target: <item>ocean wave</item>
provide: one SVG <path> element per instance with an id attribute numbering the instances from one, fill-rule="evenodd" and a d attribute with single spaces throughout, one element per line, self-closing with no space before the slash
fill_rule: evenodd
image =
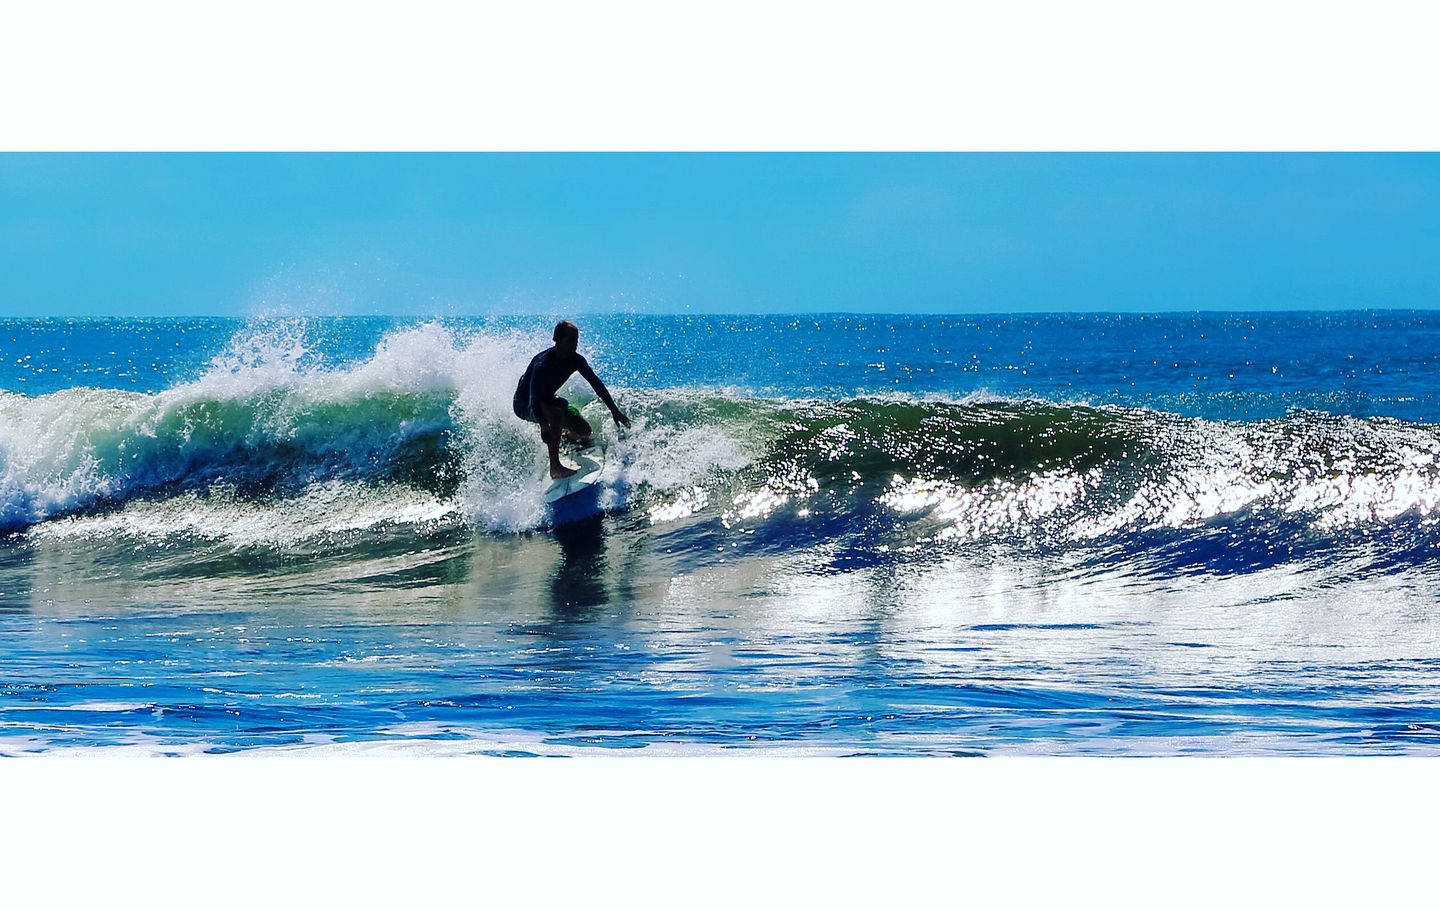
<path id="1" fill-rule="evenodd" d="M 574 394 L 609 445 L 604 504 L 663 532 L 694 522 L 742 533 L 767 525 L 804 545 L 828 534 L 858 536 L 873 549 L 1012 538 L 1063 546 L 1247 520 L 1255 539 L 1284 526 L 1322 535 L 1431 516 L 1440 506 L 1440 434 L 1430 425 L 1296 410 L 1281 419 L 1247 422 L 1205 420 L 1147 409 L 1010 399 L 998 396 L 797 400 L 695 388 L 659 390 L 616 389 L 635 426 L 618 434 L 585 388 Z M 393 331 L 362 360 L 325 364 L 306 342 L 303 326 L 281 325 L 239 334 L 199 377 L 153 394 L 77 387 L 37 396 L 0 392 L 0 529 L 50 537 L 183 534 L 245 545 L 286 542 L 375 526 L 468 522 L 487 531 L 518 532 L 544 525 L 544 451 L 536 430 L 509 412 L 514 382 L 533 352 L 533 339 L 506 333 L 460 333 L 432 323 Z"/>
<path id="2" fill-rule="evenodd" d="M 1244 522 L 1242 538 L 1264 542 L 1268 534 L 1300 530 L 1311 539 L 1330 539 L 1403 521 L 1428 532 L 1440 507 L 1440 432 L 1428 425 L 1297 411 L 1281 419 L 1253 422 L 1209 421 L 1142 409 L 1054 404 L 1040 401 L 916 402 L 871 400 L 795 404 L 766 419 L 780 424 L 748 483 L 736 491 L 696 486 L 658 499 L 650 508 L 651 521 L 660 525 L 714 511 L 728 527 L 744 528 L 786 513 L 812 520 L 843 515 L 881 546 L 1004 540 L 1065 546 L 1171 531 L 1195 531 Z"/>
<path id="3" fill-rule="evenodd" d="M 445 499 L 477 524 L 495 530 L 524 530 L 543 522 L 544 448 L 534 427 L 517 420 L 510 410 L 515 381 L 532 355 L 533 341 L 516 334 L 459 334 L 434 323 L 387 334 L 369 357 L 354 363 L 331 365 L 320 362 L 293 324 L 240 333 L 199 378 L 153 394 L 81 387 L 35 396 L 0 391 L 0 530 L 15 530 L 52 520 L 178 496 L 203 505 L 217 489 L 227 496 L 304 507 L 306 491 L 323 484 L 415 489 Z M 699 407 L 694 416 L 650 426 L 642 415 L 636 432 L 616 446 L 625 460 L 613 486 L 641 484 L 659 488 L 687 481 L 717 466 L 743 464 L 744 456 L 729 437 L 696 422 L 708 409 Z M 594 416 L 598 408 L 587 390 L 575 397 Z"/>

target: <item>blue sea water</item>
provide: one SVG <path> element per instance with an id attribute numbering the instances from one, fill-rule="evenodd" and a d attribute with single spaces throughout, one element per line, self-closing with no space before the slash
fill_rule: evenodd
<path id="1" fill-rule="evenodd" d="M 1330 313 L 968 316 L 607 316 L 581 319 L 581 347 L 635 424 L 620 432 L 578 378 L 569 389 L 607 443 L 606 477 L 593 514 L 560 524 L 542 502 L 545 455 L 536 430 L 509 412 L 515 379 L 549 334 L 541 319 L 0 320 L 0 753 L 119 749 L 181 754 L 262 750 L 525 754 L 768 752 L 838 754 L 1397 754 L 1440 750 L 1440 559 L 1440 372 L 1440 315 L 1423 312 Z"/>

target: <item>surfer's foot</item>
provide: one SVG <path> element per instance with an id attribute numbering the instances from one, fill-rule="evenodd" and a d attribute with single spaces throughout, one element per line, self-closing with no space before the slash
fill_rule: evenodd
<path id="1" fill-rule="evenodd" d="M 550 468 L 550 477 L 553 479 L 560 479 L 572 476 L 578 472 L 576 468 L 571 468 L 561 465 Z"/>

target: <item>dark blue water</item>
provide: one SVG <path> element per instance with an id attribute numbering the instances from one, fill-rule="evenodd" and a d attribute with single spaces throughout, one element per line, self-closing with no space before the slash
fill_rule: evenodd
<path id="1" fill-rule="evenodd" d="M 559 527 L 541 501 L 544 458 L 537 432 L 508 413 L 515 378 L 549 334 L 543 321 L 0 320 L 0 748 L 10 753 L 99 746 L 183 753 L 273 748 L 511 753 L 682 752 L 761 747 L 843 754 L 1144 753 L 1430 753 L 1439 735 L 1436 511 L 1440 506 L 1440 385 L 1435 370 L 1440 317 L 1418 312 L 1358 313 L 889 317 L 599 317 L 581 320 L 581 346 L 635 423 L 620 433 L 581 383 L 569 392 L 601 430 L 608 450 L 605 486 L 594 515 Z"/>

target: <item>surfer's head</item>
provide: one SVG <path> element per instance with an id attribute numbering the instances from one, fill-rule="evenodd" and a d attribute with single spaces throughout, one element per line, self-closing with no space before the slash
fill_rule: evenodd
<path id="1" fill-rule="evenodd" d="M 566 320 L 558 323 L 554 330 L 553 339 L 558 349 L 573 352 L 578 348 L 579 328 L 571 321 Z"/>

